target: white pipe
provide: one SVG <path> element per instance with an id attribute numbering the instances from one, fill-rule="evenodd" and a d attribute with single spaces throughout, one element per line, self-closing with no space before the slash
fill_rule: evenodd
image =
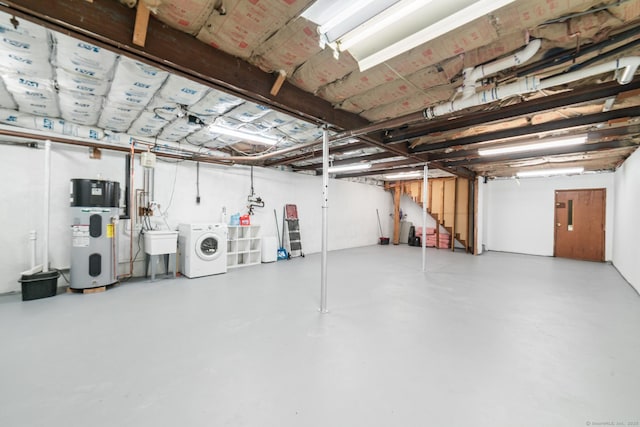
<path id="1" fill-rule="evenodd" d="M 427 119 L 431 119 L 468 108 L 489 103 L 515 95 L 532 92 L 539 89 L 540 81 L 538 77 L 528 77 L 520 79 L 513 83 L 494 88 L 477 93 L 473 96 L 435 105 L 424 110 L 424 115 Z"/>
<path id="2" fill-rule="evenodd" d="M 46 139 L 45 144 L 44 179 L 44 205 L 43 214 L 44 222 L 43 245 L 43 253 L 42 257 L 43 261 L 43 272 L 48 272 L 49 258 L 48 260 L 49 230 L 49 212 L 50 190 L 50 174 L 51 152 L 51 141 Z"/>
<path id="3" fill-rule="evenodd" d="M 619 84 L 627 84 L 631 82 L 636 71 L 640 63 L 640 57 L 636 56 L 632 56 L 610 61 L 602 64 L 587 68 L 581 69 L 571 73 L 562 74 L 542 80 L 540 89 L 544 89 L 565 84 L 585 78 L 613 71 L 619 71 L 616 77 Z"/>
<path id="4" fill-rule="evenodd" d="M 29 233 L 30 246 L 31 258 L 30 269 L 34 269 L 36 265 L 36 251 L 37 231 L 32 229 Z"/>
<path id="5" fill-rule="evenodd" d="M 323 195 L 322 214 L 322 247 L 321 270 L 321 300 L 320 313 L 328 313 L 327 304 L 327 261 L 328 239 L 328 191 L 329 175 L 328 171 L 329 165 L 329 136 L 327 128 L 323 129 L 323 176 L 322 191 Z"/>
<path id="6" fill-rule="evenodd" d="M 537 76 L 522 78 L 513 83 L 480 92 L 470 97 L 443 103 L 425 109 L 423 113 L 425 118 L 430 119 L 465 109 L 471 107 L 485 104 L 504 99 L 512 96 L 524 94 L 565 84 L 582 79 L 613 71 L 620 71 L 616 77 L 620 84 L 626 84 L 631 81 L 640 63 L 640 57 L 634 56 L 611 61 L 600 65 L 540 80 Z"/>
<path id="7" fill-rule="evenodd" d="M 463 71 L 464 79 L 463 88 L 463 98 L 472 97 L 475 93 L 478 80 L 501 71 L 524 63 L 530 60 L 540 49 L 541 43 L 541 39 L 533 39 L 520 51 L 507 57 L 494 61 L 490 63 L 473 68 L 468 68 Z"/>
<path id="8" fill-rule="evenodd" d="M 427 211 L 427 197 L 428 175 L 428 167 L 425 163 L 424 169 L 422 198 L 423 202 L 422 223 L 422 235 L 421 239 L 422 247 L 422 271 L 426 273 L 426 233 Z"/>

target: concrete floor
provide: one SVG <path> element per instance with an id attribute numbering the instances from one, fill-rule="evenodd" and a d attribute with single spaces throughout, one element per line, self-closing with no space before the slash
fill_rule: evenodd
<path id="1" fill-rule="evenodd" d="M 556 426 L 561 427 L 640 422 L 640 298 L 611 265 L 490 252 L 478 257 L 430 248 L 428 274 L 421 273 L 420 249 L 404 245 L 367 247 L 329 253 L 329 314 L 318 313 L 320 255 L 239 269 L 217 277 L 130 282 L 97 295 L 68 294 L 22 303 L 18 295 L 0 297 L 0 427 L 54 426 L 189 426 L 368 426 Z"/>

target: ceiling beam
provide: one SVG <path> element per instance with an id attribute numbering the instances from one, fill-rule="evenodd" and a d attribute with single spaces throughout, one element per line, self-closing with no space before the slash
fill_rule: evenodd
<path id="1" fill-rule="evenodd" d="M 398 166 L 416 165 L 416 162 L 412 160 L 399 160 L 395 161 L 373 164 L 370 168 L 363 171 L 358 171 L 357 175 L 360 176 L 376 175 L 382 173 L 392 170 L 395 171 Z M 346 172 L 331 173 L 338 178 L 353 176 L 356 172 L 352 172 L 344 171 Z M 421 163 L 419 167 L 422 167 Z M 322 174 L 322 171 L 319 172 Z"/>
<path id="2" fill-rule="evenodd" d="M 621 109 L 581 116 L 560 120 L 556 120 L 544 123 L 497 131 L 455 139 L 420 145 L 412 149 L 413 153 L 417 153 L 440 150 L 456 146 L 463 146 L 477 143 L 504 139 L 535 134 L 539 133 L 600 123 L 623 118 L 640 116 L 640 106 L 636 106 Z"/>
<path id="3" fill-rule="evenodd" d="M 362 177 L 383 174 L 389 172 L 394 173 L 423 170 L 422 164 L 418 166 L 404 167 L 382 167 L 374 164 L 372 168 L 365 171 L 361 171 L 350 173 L 345 173 L 337 174 L 339 178 L 343 178 Z M 429 164 L 429 168 L 434 168 L 442 170 L 462 178 L 472 179 L 476 179 L 476 173 L 464 167 L 454 166 L 448 167 L 439 163 L 434 162 Z"/>
<path id="4" fill-rule="evenodd" d="M 200 41 L 193 36 L 169 27 L 153 17 L 149 21 L 145 47 L 135 45 L 132 40 L 135 26 L 136 10 L 127 7 L 114 0 L 94 0 L 90 2 L 83 0 L 1 0 L 0 10 L 74 37 L 80 38 L 149 64 L 231 93 L 256 103 L 265 104 L 303 119 L 335 126 L 340 129 L 352 129 L 368 125 L 368 121 L 358 115 L 334 108 L 330 103 L 285 81 L 277 96 L 270 95 L 274 80 L 274 75 Z"/>
<path id="5" fill-rule="evenodd" d="M 419 170 L 420 171 L 424 170 L 424 166 L 411 166 L 413 167 L 399 168 L 392 168 L 382 169 L 375 171 L 356 172 L 350 173 L 341 174 L 338 178 L 359 178 L 364 176 L 379 175 L 389 172 L 397 173 L 404 172 L 410 172 Z"/>
<path id="6" fill-rule="evenodd" d="M 424 122 L 402 129 L 394 129 L 386 131 L 381 138 L 386 143 L 393 143 L 416 138 L 430 134 L 464 128 L 472 126 L 546 111 L 578 104 L 604 99 L 634 91 L 640 88 L 640 78 L 638 78 L 626 85 L 621 85 L 614 81 L 610 82 L 576 89 L 527 101 L 490 111 L 469 114 L 456 118 L 445 118 Z"/>
<path id="7" fill-rule="evenodd" d="M 308 160 L 322 157 L 322 147 L 319 146 L 308 152 L 289 157 L 269 161 L 265 162 L 265 166 L 272 166 L 285 165 L 302 161 L 308 161 Z M 329 155 L 348 151 L 368 148 L 372 145 L 362 142 L 356 142 L 330 147 L 329 151 Z"/>
<path id="8" fill-rule="evenodd" d="M 361 172 L 346 173 L 339 176 L 341 178 L 348 178 L 365 177 L 367 176 L 383 174 L 387 172 L 399 173 L 403 172 L 422 171 L 424 170 L 423 166 L 417 166 L 413 167 L 395 168 L 390 168 L 377 171 L 373 173 L 369 171 Z"/>
<path id="9" fill-rule="evenodd" d="M 339 160 L 334 160 L 332 163 L 333 166 L 337 166 L 349 164 L 353 164 L 361 162 L 366 162 L 370 161 L 379 160 L 392 157 L 396 157 L 393 153 L 383 152 L 363 156 L 355 157 Z M 316 163 L 300 166 L 293 166 L 293 170 L 314 170 L 323 168 L 323 163 L 319 162 L 320 163 Z"/>
<path id="10" fill-rule="evenodd" d="M 465 166 L 506 162 L 525 159 L 576 154 L 629 147 L 638 146 L 636 142 L 628 140 L 616 140 L 569 147 L 562 147 L 540 151 L 517 153 L 508 154 L 493 156 L 481 156 L 471 159 L 459 160 L 445 163 L 446 165 L 457 166 Z"/>

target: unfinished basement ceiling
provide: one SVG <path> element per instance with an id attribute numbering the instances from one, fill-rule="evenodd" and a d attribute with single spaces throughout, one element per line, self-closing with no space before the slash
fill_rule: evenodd
<path id="1" fill-rule="evenodd" d="M 338 177 L 379 177 L 385 173 L 421 169 L 425 163 L 447 175 L 499 177 L 538 167 L 579 165 L 590 171 L 613 170 L 637 148 L 640 134 L 640 82 L 635 78 L 623 85 L 616 81 L 622 73 L 623 66 L 590 74 L 592 68 L 622 58 L 637 56 L 640 49 L 640 0 L 603 1 L 555 0 L 518 0 L 456 30 L 363 72 L 347 51 L 336 60 L 330 50 L 320 48 L 316 25 L 300 15 L 314 2 L 307 0 L 214 1 L 210 0 L 93 0 L 56 0 L 4 1 L 0 6 L 0 29 L 4 36 L 0 48 L 0 123 L 25 134 L 41 131 L 75 134 L 103 144 L 127 147 L 132 138 L 163 154 L 230 164 L 243 163 L 285 167 L 308 173 L 321 173 L 320 140 L 323 124 L 342 140 L 332 142 L 331 155 L 335 165 L 363 162 L 372 163 L 370 170 L 343 174 Z M 525 79 L 536 78 L 544 84 L 553 76 L 581 72 L 576 79 L 547 87 L 542 85 L 478 105 L 447 112 L 449 106 L 462 100 L 463 70 L 527 51 L 533 56 L 479 79 L 473 92 L 500 91 Z M 577 134 L 588 136 L 586 145 L 488 158 L 478 156 L 478 148 Z M 143 48 L 132 43 L 136 12 L 143 5 L 152 11 Z M 210 124 L 268 137 L 278 142 L 272 146 L 214 132 Z M 277 94 L 270 94 L 280 72 L 287 80 Z M 430 118 L 427 111 L 444 111 Z"/>

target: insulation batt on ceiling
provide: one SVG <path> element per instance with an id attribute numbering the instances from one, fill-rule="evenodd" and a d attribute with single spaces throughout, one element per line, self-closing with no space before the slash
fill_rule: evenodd
<path id="1" fill-rule="evenodd" d="M 216 1 L 208 0 L 182 0 L 178 1 L 158 0 L 141 0 L 159 20 L 172 27 L 190 34 L 196 35 L 203 26 L 213 11 L 216 5 Z"/>
<path id="2" fill-rule="evenodd" d="M 517 50 L 526 44 L 526 35 L 522 28 L 543 33 L 556 25 L 563 26 L 563 37 L 569 37 L 569 31 L 591 35 L 599 25 L 605 25 L 612 19 L 628 21 L 638 16 L 638 0 L 632 0 L 619 4 L 614 0 L 606 0 L 604 4 L 612 4 L 610 10 L 575 18 L 559 24 L 551 24 L 536 28 L 550 19 L 585 11 L 604 2 L 596 0 L 556 0 L 543 2 L 532 0 L 515 2 L 458 29 L 453 33 L 429 42 L 363 73 L 359 72 L 356 62 L 348 53 L 343 53 L 337 61 L 329 50 L 319 51 L 316 25 L 302 18 L 296 18 L 297 14 L 312 2 L 308 0 L 255 0 L 248 2 L 224 2 L 225 10 L 213 7 L 216 2 L 203 0 L 144 0 L 160 20 L 175 28 L 197 35 L 200 40 L 226 52 L 249 61 L 266 71 L 285 70 L 291 82 L 304 90 L 317 94 L 340 108 L 359 114 L 370 120 L 376 121 L 413 112 L 453 95 L 439 90 L 431 96 L 426 96 L 415 88 L 425 91 L 450 83 L 463 67 L 473 66 Z M 202 28 L 196 28 L 199 21 Z"/>
<path id="3" fill-rule="evenodd" d="M 319 44 L 319 36 L 316 30 L 317 26 L 303 17 L 299 17 L 292 20 L 275 34 L 256 48 L 253 52 L 251 61 L 263 70 L 267 72 L 271 72 L 279 70 L 284 70 L 287 75 L 291 75 L 297 67 L 305 62 L 314 55 L 321 51 Z"/>
<path id="4" fill-rule="evenodd" d="M 10 109 L 17 110 L 17 106 L 13 99 L 12 95 L 8 92 L 2 79 L 0 79 L 0 108 Z"/>
<path id="5" fill-rule="evenodd" d="M 198 39 L 216 48 L 220 48 L 235 56 L 246 59 L 252 55 L 253 49 L 267 39 L 290 20 L 299 14 L 304 8 L 310 4 L 311 0 L 254 0 L 250 1 L 225 2 L 225 12 L 223 16 L 215 10 L 208 18 L 197 35 Z"/>
<path id="6" fill-rule="evenodd" d="M 51 79 L 53 75 L 52 68 L 49 62 L 51 43 L 51 39 L 49 33 L 43 28 L 27 22 L 15 29 L 7 17 L 0 22 L 0 59 L 0 73 L 5 74 L 18 74 L 36 78 Z"/>
<path id="7" fill-rule="evenodd" d="M 105 132 L 117 132 L 137 137 L 159 138 L 168 142 L 179 142 L 194 134 L 197 143 L 220 147 L 240 142 L 240 138 L 219 135 L 208 131 L 206 124 L 214 123 L 276 138 L 285 146 L 302 142 L 318 136 L 317 127 L 266 107 L 252 103 L 143 63 L 115 54 L 100 47 L 21 21 L 16 30 L 11 23 L 9 15 L 0 14 L 0 89 L 1 122 L 29 128 L 97 139 L 106 138 Z M 294 135 L 275 128 L 286 125 L 293 125 L 305 131 Z M 169 5 L 165 4 L 157 9 L 167 12 Z M 12 61 L 19 61 L 15 67 Z"/>

